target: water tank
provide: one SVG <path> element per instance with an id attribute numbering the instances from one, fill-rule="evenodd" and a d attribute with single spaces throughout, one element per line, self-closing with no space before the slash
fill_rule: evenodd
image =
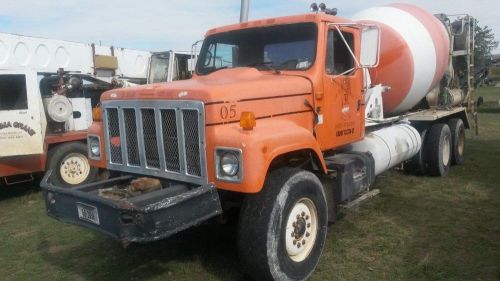
<path id="1" fill-rule="evenodd" d="M 420 150 L 422 146 L 422 140 L 420 134 L 415 128 L 408 124 L 400 123 L 368 133 L 363 140 L 351 144 L 346 148 L 351 151 L 364 152 L 370 152 L 374 159 L 375 165 L 375 175 L 378 175 L 415 156 Z"/>
<path id="2" fill-rule="evenodd" d="M 390 5 L 366 9 L 354 15 L 353 19 L 360 22 L 377 24 L 381 31 L 380 54 L 380 62 L 378 66 L 370 71 L 373 84 L 381 84 L 390 86 L 390 90 L 383 94 L 384 113 L 389 116 L 404 112 L 412 108 L 434 88 L 438 85 L 448 66 L 450 44 L 448 32 L 443 24 L 432 14 L 416 6 L 407 4 L 392 4 Z"/>

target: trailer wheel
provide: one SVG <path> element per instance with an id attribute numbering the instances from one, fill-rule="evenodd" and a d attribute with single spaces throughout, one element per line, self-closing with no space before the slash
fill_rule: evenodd
<path id="1" fill-rule="evenodd" d="M 58 186 L 71 187 L 90 182 L 96 179 L 98 171 L 98 169 L 90 165 L 87 156 L 87 146 L 81 142 L 72 142 L 59 145 L 52 148 L 49 153 L 48 168 L 49 169 L 53 170 L 51 179 L 52 183 Z"/>
<path id="2" fill-rule="evenodd" d="M 446 176 L 449 170 L 451 162 L 451 156 L 452 138 L 449 126 L 446 124 L 438 123 L 431 126 L 427 139 L 424 145 L 426 152 L 426 159 L 428 171 L 429 174 L 435 176 Z"/>
<path id="3" fill-rule="evenodd" d="M 428 130 L 424 129 L 420 134 L 421 136 L 422 144 L 421 148 L 417 154 L 409 160 L 404 163 L 403 164 L 403 168 L 405 173 L 409 174 L 418 175 L 425 175 L 426 170 L 425 155 L 426 148 L 425 143 L 427 135 Z"/>
<path id="4" fill-rule="evenodd" d="M 465 134 L 465 128 L 462 119 L 455 118 L 448 120 L 448 124 L 450 128 L 452 137 L 451 164 L 461 165 L 464 161 Z"/>
<path id="5" fill-rule="evenodd" d="M 318 262 L 325 242 L 328 222 L 327 215 L 327 203 L 325 193 L 319 179 L 310 172 L 297 169 L 283 168 L 270 173 L 262 190 L 257 194 L 248 196 L 244 201 L 240 215 L 238 234 L 238 247 L 240 259 L 244 270 L 256 280 L 305 280 L 312 273 Z"/>

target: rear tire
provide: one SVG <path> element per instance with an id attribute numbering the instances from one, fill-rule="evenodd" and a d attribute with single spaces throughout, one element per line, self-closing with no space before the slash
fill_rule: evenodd
<path id="1" fill-rule="evenodd" d="M 446 176 L 449 170 L 451 162 L 451 148 L 452 138 L 450 129 L 448 125 L 441 123 L 433 124 L 429 130 L 429 134 L 424 145 L 426 151 L 425 155 L 428 169 L 427 170 L 428 173 L 433 176 Z"/>
<path id="2" fill-rule="evenodd" d="M 297 169 L 283 168 L 270 173 L 262 190 L 257 194 L 248 196 L 242 206 L 238 234 L 238 247 L 240 259 L 244 270 L 255 280 L 306 280 L 314 270 L 319 260 L 325 242 L 328 222 L 327 213 L 327 203 L 325 193 L 319 179 L 313 174 L 307 171 Z"/>
<path id="3" fill-rule="evenodd" d="M 452 137 L 451 160 L 451 165 L 461 165 L 464 161 L 465 134 L 465 127 L 462 119 L 455 118 L 448 120 L 448 124 L 450 128 Z"/>
<path id="4" fill-rule="evenodd" d="M 49 152 L 48 166 L 46 170 L 52 170 L 51 180 L 54 185 L 64 187 L 72 187 L 91 182 L 95 180 L 98 173 L 98 168 L 90 166 L 87 154 L 87 145 L 81 142 L 71 142 L 55 146 Z"/>

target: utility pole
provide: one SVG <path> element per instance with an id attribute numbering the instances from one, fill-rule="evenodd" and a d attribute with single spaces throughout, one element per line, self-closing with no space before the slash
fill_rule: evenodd
<path id="1" fill-rule="evenodd" d="M 249 1 L 251 0 L 241 0 L 241 5 L 240 18 L 240 22 L 244 22 L 248 21 L 249 7 Z"/>

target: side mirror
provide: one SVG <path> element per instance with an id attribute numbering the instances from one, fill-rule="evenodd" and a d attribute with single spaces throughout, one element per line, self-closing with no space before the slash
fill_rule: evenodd
<path id="1" fill-rule="evenodd" d="M 197 62 L 197 56 L 196 58 L 192 57 L 194 58 L 189 58 L 188 61 L 188 68 L 187 70 L 192 73 L 193 72 L 195 71 L 195 67 Z"/>
<path id="2" fill-rule="evenodd" d="M 360 62 L 360 66 L 364 68 L 372 68 L 377 66 L 379 62 L 380 44 L 380 29 L 376 26 L 363 26 L 361 33 L 361 43 Z"/>

